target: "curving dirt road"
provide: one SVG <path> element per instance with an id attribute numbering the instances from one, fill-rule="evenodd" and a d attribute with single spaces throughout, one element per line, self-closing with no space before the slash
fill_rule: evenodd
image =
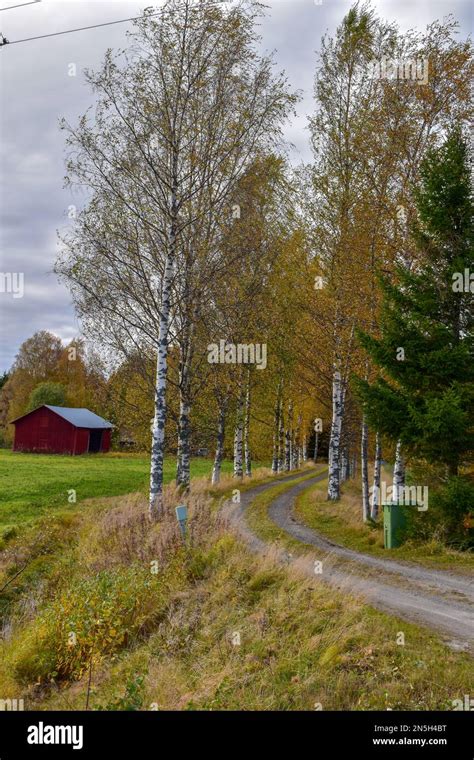
<path id="1" fill-rule="evenodd" d="M 333 543 L 312 529 L 296 521 L 293 512 L 293 507 L 296 496 L 316 482 L 326 478 L 326 474 L 321 474 L 297 483 L 272 501 L 268 511 L 270 519 L 293 538 L 316 549 L 318 553 L 295 558 L 285 549 L 277 549 L 276 560 L 285 564 L 292 563 L 314 580 L 330 584 L 345 592 L 363 597 L 372 606 L 401 618 L 430 628 L 442 635 L 448 645 L 454 649 L 468 651 L 474 655 L 474 583 L 467 577 L 440 570 L 431 570 L 409 563 L 404 563 L 359 553 Z M 254 552 L 265 552 L 269 546 L 252 532 L 246 521 L 246 510 L 257 495 L 281 483 L 302 478 L 301 472 L 258 486 L 241 494 L 241 504 L 226 503 L 225 509 L 231 524 Z M 315 573 L 315 560 L 322 562 L 322 573 Z"/>

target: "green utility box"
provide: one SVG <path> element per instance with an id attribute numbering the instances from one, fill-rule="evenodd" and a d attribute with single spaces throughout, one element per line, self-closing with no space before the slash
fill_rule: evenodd
<path id="1" fill-rule="evenodd" d="M 400 546 L 402 542 L 402 534 L 406 524 L 406 516 L 404 507 L 397 504 L 386 504 L 383 506 L 384 514 L 384 548 L 390 549 Z"/>

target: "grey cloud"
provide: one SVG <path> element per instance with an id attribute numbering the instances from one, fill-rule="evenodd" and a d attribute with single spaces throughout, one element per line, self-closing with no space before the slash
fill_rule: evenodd
<path id="1" fill-rule="evenodd" d="M 0 121 L 0 187 L 0 271 L 25 272 L 25 297 L 15 300 L 10 294 L 0 293 L 1 338 L 0 371 L 10 366 L 21 342 L 38 329 L 48 329 L 68 341 L 79 331 L 68 292 L 52 273 L 57 250 L 56 229 L 65 226 L 67 205 L 81 202 L 81 198 L 63 190 L 64 164 L 64 142 L 57 123 L 62 116 L 73 123 L 93 103 L 93 97 L 85 84 L 82 69 L 98 67 L 107 47 L 117 48 L 125 46 L 129 23 L 7 47 L 1 50 L 0 98 L 2 105 Z M 303 99 L 297 109 L 298 117 L 287 129 L 285 137 L 296 145 L 290 156 L 297 162 L 310 159 L 307 117 L 311 112 L 316 53 L 325 30 L 333 31 L 351 5 L 351 0 L 324 0 L 320 6 L 312 0 L 268 0 L 269 15 L 261 27 L 262 50 L 274 50 L 278 67 L 284 69 L 293 88 L 303 90 Z M 10 40 L 137 15 L 146 2 L 53 2 L 44 0 L 41 4 L 1 13 L 1 31 Z M 378 13 L 404 26 L 419 26 L 452 12 L 459 18 L 463 35 L 470 32 L 470 6 L 468 0 L 373 0 Z M 68 76 L 69 63 L 77 64 L 77 77 Z"/>

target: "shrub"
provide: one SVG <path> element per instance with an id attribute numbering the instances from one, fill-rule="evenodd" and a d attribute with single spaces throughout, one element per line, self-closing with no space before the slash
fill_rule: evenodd
<path id="1" fill-rule="evenodd" d="M 79 679 L 92 662 L 96 664 L 106 657 L 112 655 L 131 643 L 135 639 L 148 632 L 163 614 L 169 601 L 170 591 L 181 586 L 185 578 L 183 558 L 178 555 L 161 574 L 154 575 L 148 566 L 137 566 L 111 571 L 105 570 L 90 578 L 81 579 L 66 587 L 44 611 L 18 637 L 10 658 L 15 677 L 24 682 L 70 679 Z"/>
<path id="2" fill-rule="evenodd" d="M 430 492 L 429 504 L 427 512 L 409 511 L 407 528 L 406 532 L 409 537 L 430 541 L 441 542 L 459 549 L 468 549 L 474 547 L 474 484 L 465 477 L 451 477 L 446 484 Z"/>
<path id="3" fill-rule="evenodd" d="M 144 683 L 145 677 L 142 675 L 138 675 L 127 682 L 124 695 L 103 705 L 99 705 L 96 709 L 104 711 L 137 711 L 141 709 L 143 705 L 144 695 Z"/>

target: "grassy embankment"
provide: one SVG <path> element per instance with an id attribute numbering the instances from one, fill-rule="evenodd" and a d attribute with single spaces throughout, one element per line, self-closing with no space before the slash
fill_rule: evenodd
<path id="1" fill-rule="evenodd" d="M 255 557 L 230 533 L 207 493 L 205 483 L 196 481 L 188 501 L 191 515 L 189 544 L 184 548 L 172 517 L 161 526 L 151 526 L 146 517 L 146 499 L 140 494 L 99 501 L 102 508 L 52 514 L 27 525 L 5 543 L 0 566 L 0 587 L 9 581 L 0 610 L 3 634 L 0 650 L 0 698 L 24 698 L 26 709 L 93 709 L 319 709 L 451 709 L 451 701 L 467 693 L 474 674 L 473 660 L 467 655 L 450 651 L 428 632 L 378 612 L 351 597 L 317 585 L 288 568 L 275 567 L 271 554 Z M 167 501 L 169 513 L 179 496 L 168 486 Z M 406 646 L 396 645 L 399 630 L 405 632 Z M 214 496 L 231 486 L 228 478 Z M 270 493 L 292 486 L 280 483 Z M 268 472 L 262 471 L 256 478 L 266 479 Z"/>

